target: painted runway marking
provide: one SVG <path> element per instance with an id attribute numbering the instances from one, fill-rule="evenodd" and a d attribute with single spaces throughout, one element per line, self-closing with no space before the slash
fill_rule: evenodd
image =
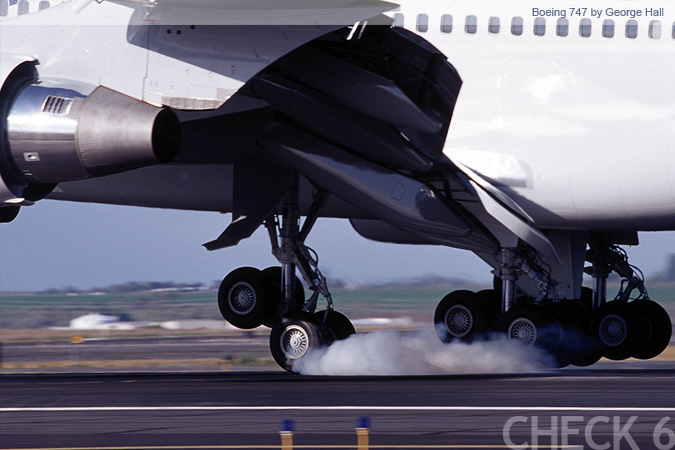
<path id="1" fill-rule="evenodd" d="M 540 412 L 616 412 L 675 413 L 675 407 L 606 407 L 562 406 L 558 407 L 552 406 L 158 406 L 154 407 L 135 406 L 121 407 L 0 407 L 0 412 L 90 412 L 177 411 L 309 411 L 357 411 L 418 412 L 458 412 L 475 411 L 498 412 L 531 411 Z"/>
<path id="2" fill-rule="evenodd" d="M 253 446 L 243 445 L 239 446 L 235 445 L 224 445 L 222 446 L 131 446 L 123 447 L 76 447 L 54 448 L 37 448 L 5 449 L 8 450 L 186 450 L 190 449 L 195 450 L 237 450 L 260 449 L 281 449 L 282 447 L 278 445 L 271 445 Z M 501 449 L 506 449 L 513 448 L 506 445 L 370 445 L 369 449 L 407 449 L 411 450 L 418 449 L 472 449 L 476 450 Z M 356 445 L 294 445 L 293 449 L 342 449 L 347 450 L 361 448 Z M 579 449 L 580 446 L 570 445 L 552 446 L 540 445 L 536 447 L 544 450 L 549 449 Z"/>

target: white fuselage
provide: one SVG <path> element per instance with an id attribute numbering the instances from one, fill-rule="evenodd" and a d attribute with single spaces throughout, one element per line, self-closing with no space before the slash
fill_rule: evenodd
<path id="1" fill-rule="evenodd" d="M 675 229 L 675 162 L 672 149 L 675 136 L 675 89 L 671 87 L 675 64 L 675 40 L 673 34 L 675 7 L 671 2 L 616 1 L 610 2 L 459 1 L 402 1 L 398 19 L 442 50 L 464 79 L 444 150 L 449 159 L 460 162 L 492 181 L 519 203 L 542 229 L 631 229 L 648 230 Z M 563 14 L 568 22 L 568 36 L 558 36 L 557 22 Z M 422 32 L 417 26 L 419 14 L 428 16 L 428 31 Z M 522 35 L 513 35 L 512 19 L 522 18 Z M 535 34 L 535 18 L 546 21 L 543 37 Z M 467 32 L 466 24 L 472 25 L 475 17 L 475 33 Z M 448 33 L 448 17 L 452 15 L 452 31 Z M 608 38 L 610 27 L 613 20 L 614 36 Z M 632 36 L 637 23 L 637 38 Z"/>
<path id="2" fill-rule="evenodd" d="M 671 86 L 675 65 L 675 5 L 667 1 L 589 1 L 579 2 L 402 0 L 398 9 L 389 13 L 441 50 L 457 70 L 463 81 L 444 150 L 449 159 L 467 166 L 506 193 L 526 211 L 539 229 L 652 230 L 675 229 L 675 158 L 671 149 L 675 136 L 675 91 Z M 132 23 L 145 20 L 132 7 L 105 1 L 74 0 L 19 18 L 17 4 L 12 5 L 0 31 L 0 48 L 4 52 L 38 57 L 41 77 L 72 80 L 93 85 L 103 85 L 155 105 L 168 105 L 180 109 L 207 109 L 223 103 L 251 76 L 284 53 L 324 31 L 286 33 L 281 26 L 254 39 L 230 37 L 217 41 L 184 25 L 160 30 L 161 38 L 153 39 L 158 51 L 129 43 L 135 39 Z M 202 54 L 190 53 L 181 58 L 165 57 L 161 48 L 177 49 L 187 37 L 204 42 Z M 567 36 L 559 36 L 557 24 L 564 12 L 568 27 Z M 516 35 L 511 25 L 522 20 L 522 33 Z M 39 2 L 30 1 L 30 12 L 37 11 Z M 607 37 L 609 21 L 613 23 L 613 37 Z"/>

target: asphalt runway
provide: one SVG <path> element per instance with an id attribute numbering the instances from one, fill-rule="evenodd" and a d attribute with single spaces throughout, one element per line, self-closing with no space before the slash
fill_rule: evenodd
<path id="1" fill-rule="evenodd" d="M 355 429 L 360 416 L 370 418 L 370 448 L 555 448 L 658 449 L 675 447 L 675 367 L 656 364 L 653 369 L 575 369 L 542 374 L 406 377 L 306 377 L 278 372 L 252 373 L 70 375 L 0 375 L 0 449 L 87 448 L 91 449 L 194 448 L 279 448 L 281 423 L 289 419 L 294 421 L 294 448 L 356 448 L 357 439 Z"/>

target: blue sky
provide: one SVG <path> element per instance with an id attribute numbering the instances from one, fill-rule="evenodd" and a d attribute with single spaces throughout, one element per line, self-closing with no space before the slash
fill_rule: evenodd
<path id="1" fill-rule="evenodd" d="M 44 201 L 24 209 L 13 223 L 0 225 L 0 290 L 35 290 L 72 285 L 81 289 L 131 281 L 211 282 L 222 278 L 232 269 L 242 266 L 265 267 L 275 265 L 266 231 L 261 228 L 252 237 L 233 248 L 208 253 L 201 244 L 217 237 L 230 222 L 230 216 L 215 213 L 176 211 L 119 206 L 97 205 L 50 201 Z M 351 282 L 383 281 L 434 274 L 464 277 L 489 282 L 490 277 L 487 266 L 471 253 L 442 247 L 404 246 L 372 242 L 358 236 L 347 221 L 321 219 L 306 242 L 319 253 L 320 267 L 325 274 Z"/>
<path id="2" fill-rule="evenodd" d="M 232 269 L 245 265 L 263 268 L 274 264 L 266 232 L 262 229 L 235 248 L 209 252 L 200 245 L 217 237 L 230 222 L 230 216 L 204 212 L 193 212 L 49 201 L 42 201 L 32 207 L 24 208 L 15 222 L 0 225 L 0 290 L 38 290 L 71 286 L 87 288 L 133 281 L 211 282 L 222 278 Z M 352 230 L 347 221 L 323 219 L 319 221 L 306 243 L 319 253 L 321 270 L 327 275 L 355 283 L 407 279 L 428 275 L 460 277 L 487 284 L 491 283 L 489 268 L 470 252 L 441 247 L 407 246 L 377 243 L 361 238 Z M 642 246 L 627 249 L 632 261 L 650 275 L 662 270 L 675 246 L 675 233 L 641 233 Z"/>

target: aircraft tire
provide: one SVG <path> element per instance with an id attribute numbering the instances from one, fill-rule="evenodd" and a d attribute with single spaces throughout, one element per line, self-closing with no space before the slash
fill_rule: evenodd
<path id="1" fill-rule="evenodd" d="M 668 314 L 663 307 L 651 300 L 636 300 L 629 304 L 630 309 L 634 311 L 643 318 L 643 336 L 637 344 L 632 356 L 638 359 L 650 359 L 655 357 L 662 353 L 669 344 L 672 333 L 672 323 Z"/>
<path id="2" fill-rule="evenodd" d="M 273 305 L 272 313 L 263 325 L 271 328 L 278 319 L 280 314 L 277 307 L 282 297 L 281 277 L 282 271 L 281 267 L 277 266 L 272 266 L 264 269 L 261 272 L 269 285 Z M 289 313 L 301 311 L 305 300 L 305 293 L 303 285 L 298 276 L 296 274 L 295 281 L 294 300 L 286 313 Z"/>
<path id="3" fill-rule="evenodd" d="M 346 316 L 336 311 L 333 310 L 328 312 L 327 318 L 325 315 L 327 311 L 321 311 L 317 312 L 313 315 L 315 320 L 320 324 L 324 321 L 324 316 L 326 319 L 324 325 L 325 332 L 324 335 L 326 341 L 331 342 L 339 340 L 343 340 L 356 333 L 354 326 Z"/>
<path id="4" fill-rule="evenodd" d="M 541 306 L 551 317 L 560 328 L 561 333 L 560 338 L 557 343 L 552 343 L 551 351 L 555 359 L 550 365 L 557 368 L 565 367 L 571 364 L 574 356 L 577 351 L 576 339 L 581 333 L 581 322 L 570 300 L 560 302 L 548 303 Z"/>
<path id="5" fill-rule="evenodd" d="M 586 314 L 593 309 L 593 289 L 586 287 L 581 287 L 581 297 L 578 302 L 578 310 L 582 315 L 582 321 L 589 318 L 590 314 Z"/>
<path id="6" fill-rule="evenodd" d="M 435 329 L 440 340 L 445 343 L 449 343 L 455 340 L 470 341 L 488 330 L 490 322 L 486 307 L 478 301 L 475 293 L 467 290 L 458 290 L 450 293 L 443 298 L 435 310 L 434 319 Z"/>
<path id="7" fill-rule="evenodd" d="M 260 326 L 267 321 L 273 313 L 274 304 L 272 300 L 271 287 L 267 280 L 259 270 L 251 267 L 242 267 L 231 272 L 223 279 L 218 292 L 218 303 L 220 311 L 224 319 L 234 326 L 241 329 L 252 329 Z"/>
<path id="8" fill-rule="evenodd" d="M 294 364 L 314 349 L 320 347 L 323 343 L 321 338 L 320 327 L 311 313 L 299 312 L 283 316 L 272 328 L 270 335 L 270 348 L 272 356 L 280 367 L 292 373 Z"/>
<path id="9" fill-rule="evenodd" d="M 604 304 L 595 311 L 591 323 L 590 334 L 599 340 L 603 356 L 612 360 L 623 360 L 631 357 L 634 353 L 640 338 L 644 333 L 641 316 L 636 314 L 627 302 L 613 301 Z"/>
<path id="10" fill-rule="evenodd" d="M 587 315 L 586 308 L 581 301 L 575 300 L 566 300 L 561 302 L 551 303 L 543 306 L 561 326 L 562 332 L 562 336 L 560 342 L 552 350 L 556 357 L 557 363 L 556 367 L 564 367 L 571 364 L 576 366 L 583 367 L 591 365 L 597 362 L 602 356 L 602 352 L 598 340 L 587 334 L 583 318 Z"/>
<path id="11" fill-rule="evenodd" d="M 562 328 L 558 322 L 545 310 L 541 307 L 529 304 L 514 306 L 502 316 L 499 323 L 499 329 L 505 333 L 509 339 L 515 339 L 521 341 L 524 345 L 536 347 L 551 351 L 557 347 L 562 339 Z"/>
<path id="12" fill-rule="evenodd" d="M 479 291 L 475 294 L 477 303 L 481 305 L 484 309 L 484 311 L 488 313 L 491 320 L 495 325 L 501 313 L 502 302 L 500 293 L 493 289 L 487 289 Z"/>
<path id="13" fill-rule="evenodd" d="M 597 338 L 588 335 L 584 333 L 582 336 L 582 344 L 573 355 L 571 360 L 571 364 L 578 367 L 586 367 L 597 363 L 603 356 L 601 345 Z"/>
<path id="14" fill-rule="evenodd" d="M 268 281 L 272 286 L 275 292 L 281 293 L 281 275 L 282 271 L 280 266 L 272 266 L 266 268 L 261 271 L 263 275 Z M 295 277 L 295 299 L 301 306 L 305 299 L 304 287 L 301 281 L 297 275 Z"/>

